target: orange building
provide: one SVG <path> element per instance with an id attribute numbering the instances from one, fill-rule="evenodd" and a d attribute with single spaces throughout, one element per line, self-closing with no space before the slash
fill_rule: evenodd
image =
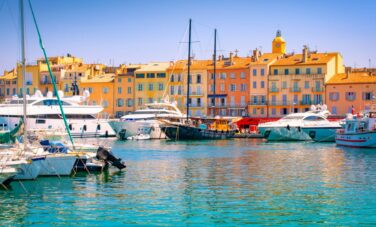
<path id="1" fill-rule="evenodd" d="M 326 103 L 328 107 L 328 110 L 332 112 L 332 114 L 337 114 L 342 115 L 353 111 L 358 112 L 370 109 L 370 106 L 375 97 L 374 97 L 376 90 L 376 73 L 368 72 L 367 71 L 361 72 L 348 72 L 337 74 L 330 79 L 326 84 Z"/>
<path id="2" fill-rule="evenodd" d="M 215 96 L 214 93 L 214 69 L 212 63 L 208 71 L 208 83 L 207 87 L 208 99 L 208 115 L 213 116 L 219 115 L 222 116 L 244 116 L 248 115 L 248 106 L 250 89 L 249 86 L 250 81 L 249 68 L 251 61 L 251 57 L 239 57 L 230 52 L 228 59 L 220 56 L 216 63 L 216 77 Z"/>

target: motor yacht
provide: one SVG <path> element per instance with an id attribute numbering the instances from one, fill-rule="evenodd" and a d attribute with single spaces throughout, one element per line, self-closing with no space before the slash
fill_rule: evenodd
<path id="1" fill-rule="evenodd" d="M 88 100 L 90 95 L 89 91 L 85 91 L 83 96 L 78 96 L 64 97 L 62 91 L 58 91 L 71 133 L 72 137 L 100 137 L 115 136 L 116 134 L 109 124 L 107 119 L 96 118 L 104 108 L 98 105 L 83 105 L 82 103 Z M 33 96 L 27 96 L 27 127 L 34 130 L 54 130 L 65 131 L 65 126 L 62 117 L 57 98 L 52 96 L 52 92 L 48 92 L 45 97 L 38 89 Z M 15 96 L 4 104 L 0 104 L 0 125 L 5 125 L 10 129 L 17 127 L 23 115 L 23 98 Z"/>
<path id="2" fill-rule="evenodd" d="M 138 134 L 149 135 L 151 139 L 155 139 L 166 138 L 165 133 L 161 130 L 160 125 L 160 121 L 157 119 L 177 119 L 186 117 L 177 107 L 175 103 L 171 103 L 167 101 L 163 102 L 146 104 L 143 108 L 139 109 L 134 112 L 121 117 L 119 121 L 114 121 L 110 122 L 111 125 L 121 139 L 127 139 L 128 137 L 137 136 Z"/>
<path id="3" fill-rule="evenodd" d="M 310 111 L 303 113 L 293 113 L 286 116 L 277 121 L 260 124 L 258 127 L 260 134 L 269 141 L 299 141 L 310 140 L 312 139 L 308 132 L 310 130 L 304 131 L 303 128 L 305 125 L 308 128 L 317 128 L 316 133 L 314 136 L 316 139 L 323 138 L 330 136 L 325 134 L 320 130 L 318 130 L 320 126 L 324 127 L 325 126 L 333 127 L 340 126 L 335 124 L 331 124 L 326 118 L 331 113 L 327 110 L 325 105 L 323 106 L 312 106 Z M 313 133 L 310 134 L 313 136 Z"/>

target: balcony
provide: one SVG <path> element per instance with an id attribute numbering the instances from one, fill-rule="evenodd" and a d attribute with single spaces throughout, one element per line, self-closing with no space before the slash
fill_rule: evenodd
<path id="1" fill-rule="evenodd" d="M 275 93 L 280 91 L 279 90 L 278 88 L 273 88 L 273 87 L 269 89 L 270 94 L 271 93 Z"/>
<path id="2" fill-rule="evenodd" d="M 267 101 L 250 101 L 249 104 L 251 106 L 262 106 L 267 105 Z"/>
<path id="3" fill-rule="evenodd" d="M 310 100 L 305 100 L 307 101 L 300 101 L 299 104 L 302 105 L 311 105 L 314 103 Z"/>
<path id="4" fill-rule="evenodd" d="M 301 88 L 295 87 L 291 88 L 290 87 L 290 92 L 301 92 Z"/>
<path id="5" fill-rule="evenodd" d="M 324 90 L 324 88 L 322 87 L 313 87 L 312 90 L 312 92 L 323 92 Z"/>

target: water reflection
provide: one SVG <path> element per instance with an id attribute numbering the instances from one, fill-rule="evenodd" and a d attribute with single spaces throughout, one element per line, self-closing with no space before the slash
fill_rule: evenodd
<path id="1" fill-rule="evenodd" d="M 172 225 L 193 224 L 230 225 L 253 224 L 311 224 L 320 223 L 346 225 L 350 223 L 365 224 L 375 223 L 376 199 L 376 155 L 370 150 L 356 150 L 337 147 L 333 144 L 303 143 L 269 143 L 258 140 L 203 141 L 175 142 L 154 140 L 144 141 L 114 142 L 114 153 L 127 161 L 127 170 L 93 175 L 77 175 L 72 178 L 44 178 L 24 183 L 29 193 L 24 192 L 17 184 L 13 184 L 13 190 L 0 193 L 2 223 L 17 223 L 22 225 L 37 224 L 64 225 L 71 224 L 92 226 L 134 224 L 150 225 L 168 223 Z"/>

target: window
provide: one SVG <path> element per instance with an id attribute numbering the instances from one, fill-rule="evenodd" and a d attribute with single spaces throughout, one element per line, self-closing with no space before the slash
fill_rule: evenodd
<path id="1" fill-rule="evenodd" d="M 245 73 L 243 72 L 240 73 L 240 78 L 243 79 L 245 79 Z"/>
<path id="2" fill-rule="evenodd" d="M 363 100 L 372 100 L 373 98 L 373 93 L 371 92 L 363 92 L 363 96 L 362 94 L 363 98 Z"/>
<path id="3" fill-rule="evenodd" d="M 302 97 L 302 104 L 305 105 L 310 105 L 311 103 L 311 97 L 310 99 L 311 95 L 307 94 L 304 94 Z"/>
<path id="4" fill-rule="evenodd" d="M 10 94 L 10 89 L 8 87 L 6 90 L 6 95 L 9 96 Z"/>
<path id="5" fill-rule="evenodd" d="M 153 83 L 149 83 L 148 88 L 149 91 L 153 91 L 154 85 L 153 87 Z"/>
<path id="6" fill-rule="evenodd" d="M 174 82 L 174 74 L 171 74 L 170 78 L 170 82 Z"/>
<path id="7" fill-rule="evenodd" d="M 129 83 L 132 82 L 132 78 L 128 78 L 128 81 Z"/>
<path id="8" fill-rule="evenodd" d="M 121 84 L 122 80 L 119 76 L 118 81 L 119 84 L 120 82 Z"/>
<path id="9" fill-rule="evenodd" d="M 166 73 L 157 73 L 157 78 L 165 78 L 166 77 Z"/>
<path id="10" fill-rule="evenodd" d="M 282 89 L 286 89 L 287 87 L 287 81 L 283 81 L 282 84 Z"/>
<path id="11" fill-rule="evenodd" d="M 300 74 L 300 69 L 298 68 L 295 69 L 295 74 L 298 75 Z"/>
<path id="12" fill-rule="evenodd" d="M 260 114 L 263 115 L 264 115 L 264 108 L 261 108 L 260 110 Z"/>
<path id="13" fill-rule="evenodd" d="M 127 89 L 127 93 L 130 94 L 132 93 L 132 87 L 128 87 Z"/>
<path id="14" fill-rule="evenodd" d="M 136 78 L 145 78 L 145 74 L 136 74 Z"/>
<path id="15" fill-rule="evenodd" d="M 223 91 L 221 92 L 225 91 L 225 85 L 224 84 L 220 84 L 220 91 Z"/>
<path id="16" fill-rule="evenodd" d="M 143 84 L 138 84 L 138 91 L 143 91 Z"/>
<path id="17" fill-rule="evenodd" d="M 69 86 L 70 85 L 66 84 L 64 86 L 64 92 L 69 92 Z"/>
<path id="18" fill-rule="evenodd" d="M 272 95 L 272 104 L 275 105 L 276 105 L 276 95 Z"/>
<path id="19" fill-rule="evenodd" d="M 278 69 L 274 69 L 273 73 L 274 75 L 278 75 Z"/>
<path id="20" fill-rule="evenodd" d="M 314 104 L 313 102 L 314 105 L 321 104 L 322 104 L 322 95 L 320 94 L 316 95 L 314 95 Z"/>
<path id="21" fill-rule="evenodd" d="M 285 71 L 284 69 L 285 75 L 289 75 L 289 69 L 285 69 Z"/>
<path id="22" fill-rule="evenodd" d="M 103 93 L 106 94 L 109 92 L 109 89 L 106 87 L 103 88 Z"/>
<path id="23" fill-rule="evenodd" d="M 215 76 L 214 77 L 214 73 L 211 73 L 211 80 L 214 80 Z"/>
<path id="24" fill-rule="evenodd" d="M 117 100 L 117 105 L 118 107 L 122 107 L 124 104 L 124 100 L 120 98 L 118 99 Z"/>
<path id="25" fill-rule="evenodd" d="M 201 107 L 201 98 L 197 98 L 197 106 L 200 107 Z"/>
<path id="26" fill-rule="evenodd" d="M 331 110 L 332 114 L 337 114 L 337 110 L 336 106 L 332 106 L 332 112 Z"/>
<path id="27" fill-rule="evenodd" d="M 132 107 L 133 105 L 133 100 L 129 98 L 127 100 L 127 107 Z"/>
<path id="28" fill-rule="evenodd" d="M 201 75 L 199 74 L 197 74 L 196 78 L 196 82 L 197 84 L 201 84 Z"/>
<path id="29" fill-rule="evenodd" d="M 253 108 L 253 114 L 256 115 L 257 113 L 257 109 L 255 108 Z"/>
<path id="30" fill-rule="evenodd" d="M 356 96 L 356 93 L 354 92 L 346 92 L 346 100 L 351 101 L 355 100 Z"/>
<path id="31" fill-rule="evenodd" d="M 255 69 L 253 69 L 253 76 L 256 76 L 257 74 L 257 70 Z"/>
<path id="32" fill-rule="evenodd" d="M 258 104 L 258 97 L 257 96 L 253 96 L 253 104 Z"/>
<path id="33" fill-rule="evenodd" d="M 174 95 L 174 86 L 170 86 L 170 95 Z"/>
<path id="34" fill-rule="evenodd" d="M 246 91 L 246 84 L 241 84 L 241 91 Z"/>
<path id="35" fill-rule="evenodd" d="M 13 88 L 13 95 L 16 95 L 16 88 Z"/>
<path id="36" fill-rule="evenodd" d="M 143 104 L 143 99 L 142 98 L 138 98 L 138 104 L 139 106 Z"/>
<path id="37" fill-rule="evenodd" d="M 329 98 L 331 101 L 335 101 L 339 100 L 339 92 L 330 92 L 329 94 Z"/>
<path id="38" fill-rule="evenodd" d="M 102 105 L 104 108 L 108 107 L 108 101 L 106 100 L 105 99 L 102 103 Z"/>
<path id="39" fill-rule="evenodd" d="M 309 81 L 305 81 L 304 84 L 304 88 L 307 88 L 305 89 L 309 88 Z"/>
<path id="40" fill-rule="evenodd" d="M 257 87 L 257 82 L 255 81 L 253 81 L 253 89 L 256 89 Z"/>
<path id="41" fill-rule="evenodd" d="M 178 86 L 178 95 L 181 95 L 182 93 L 182 87 L 180 86 Z"/>
<path id="42" fill-rule="evenodd" d="M 122 92 L 122 88 L 120 87 L 118 87 L 118 94 L 121 94 Z"/>
<path id="43" fill-rule="evenodd" d="M 220 79 L 226 79 L 226 73 L 221 73 L 220 75 Z"/>
<path id="44" fill-rule="evenodd" d="M 306 74 L 309 75 L 311 74 L 311 68 L 306 68 Z"/>
<path id="45" fill-rule="evenodd" d="M 261 104 L 266 104 L 266 96 L 262 95 L 264 96 L 260 96 L 261 98 Z"/>
<path id="46" fill-rule="evenodd" d="M 182 80 L 182 76 L 183 75 L 179 74 L 177 76 L 177 82 L 181 82 Z"/>
<path id="47" fill-rule="evenodd" d="M 153 103 L 153 98 L 148 98 L 148 103 Z"/>
<path id="48" fill-rule="evenodd" d="M 276 108 L 272 108 L 272 115 L 276 115 Z"/>
<path id="49" fill-rule="evenodd" d="M 261 76 L 264 76 L 265 72 L 265 69 L 261 69 L 261 73 L 260 71 Z"/>
<path id="50" fill-rule="evenodd" d="M 298 104 L 298 95 L 294 95 L 293 99 L 294 105 Z"/>
<path id="51" fill-rule="evenodd" d="M 265 88 L 265 82 L 263 81 L 260 82 L 260 87 L 263 88 Z"/>
<path id="52" fill-rule="evenodd" d="M 214 84 L 210 84 L 210 91 L 213 92 L 214 92 Z"/>
<path id="53" fill-rule="evenodd" d="M 159 83 L 158 85 L 158 89 L 159 91 L 163 91 L 164 89 L 164 84 L 163 83 Z"/>
<path id="54" fill-rule="evenodd" d="M 317 74 L 322 74 L 322 68 L 317 68 Z"/>
<path id="55" fill-rule="evenodd" d="M 147 73 L 147 78 L 155 78 L 155 73 Z"/>
<path id="56" fill-rule="evenodd" d="M 283 105 L 287 105 L 287 95 L 284 94 L 282 97 L 282 101 Z"/>
<path id="57" fill-rule="evenodd" d="M 229 90 L 234 92 L 235 90 L 236 92 L 236 84 L 230 84 L 230 86 Z"/>
<path id="58" fill-rule="evenodd" d="M 230 77 L 231 79 L 235 79 L 235 73 L 231 72 L 233 73 L 230 73 Z"/>

